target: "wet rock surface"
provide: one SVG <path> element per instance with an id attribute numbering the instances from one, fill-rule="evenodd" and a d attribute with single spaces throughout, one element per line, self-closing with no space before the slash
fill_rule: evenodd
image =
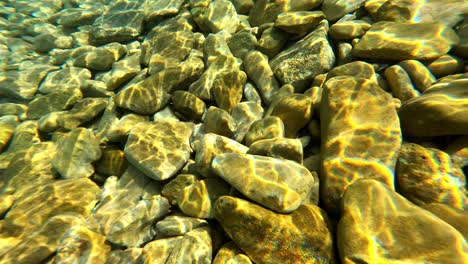
<path id="1" fill-rule="evenodd" d="M 0 1 L 0 264 L 21 263 L 139 263 L 248 263 L 468 263 L 467 229 L 468 99 L 466 2 L 462 0 L 164 0 L 63 0 L 19 1 Z"/>

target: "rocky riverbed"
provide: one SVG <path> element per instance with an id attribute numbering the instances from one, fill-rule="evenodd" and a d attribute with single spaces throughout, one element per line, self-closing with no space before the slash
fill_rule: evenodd
<path id="1" fill-rule="evenodd" d="M 323 263 L 468 263 L 468 204 L 466 178 L 468 163 L 468 4 L 461 0 L 58 0 L 4 0 L 0 2 L 0 263 L 112 264 L 207 263 Z"/>

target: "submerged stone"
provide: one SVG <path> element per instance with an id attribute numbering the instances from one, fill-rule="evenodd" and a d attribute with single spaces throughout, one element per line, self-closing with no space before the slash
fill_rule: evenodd
<path id="1" fill-rule="evenodd" d="M 147 175 L 147 176 L 156 180 L 165 180 L 175 175 L 185 164 L 189 158 L 192 151 L 189 142 L 189 138 L 194 128 L 192 123 L 186 123 L 178 121 L 162 122 L 142 122 L 137 124 L 131 131 L 125 147 L 125 154 L 129 162 Z"/>
<path id="2" fill-rule="evenodd" d="M 310 172 L 304 167 L 292 161 L 267 157 L 253 155 L 232 153 L 227 153 L 216 156 L 212 163 L 213 170 L 222 178 L 247 197 L 270 209 L 280 213 L 289 213 L 297 209 L 305 200 L 311 189 L 314 180 Z"/>

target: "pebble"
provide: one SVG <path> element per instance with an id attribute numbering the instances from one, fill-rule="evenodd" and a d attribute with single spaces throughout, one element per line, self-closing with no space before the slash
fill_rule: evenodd
<path id="1" fill-rule="evenodd" d="M 468 163 L 465 116 L 468 25 L 464 0 L 287 0 L 277 1 L 263 0 L 65 1 L 0 1 L 0 263 L 204 263 L 385 263 L 389 262 L 466 263 L 466 167 Z"/>
<path id="2" fill-rule="evenodd" d="M 434 263 L 443 262 L 449 260 L 453 263 L 464 263 L 467 259 L 466 251 L 468 246 L 463 236 L 448 224 L 436 216 L 410 202 L 392 190 L 385 184 L 372 179 L 358 180 L 348 187 L 343 197 L 343 215 L 338 225 L 337 234 L 338 247 L 341 248 L 340 257 L 342 262 L 355 261 L 361 261 L 371 263 L 393 261 L 417 262 L 423 259 Z M 382 226 L 386 227 L 386 232 L 379 231 Z M 443 241 L 443 243 L 433 243 L 433 241 Z M 438 252 L 435 256 L 432 252 Z M 389 235 L 392 239 L 388 240 Z"/>
<path id="3" fill-rule="evenodd" d="M 270 209 L 280 213 L 289 213 L 295 210 L 304 202 L 305 198 L 309 193 L 314 181 L 313 177 L 307 169 L 297 163 L 287 160 L 254 155 L 231 153 L 217 155 L 212 163 L 212 167 L 217 174 L 235 188 L 247 197 Z"/>

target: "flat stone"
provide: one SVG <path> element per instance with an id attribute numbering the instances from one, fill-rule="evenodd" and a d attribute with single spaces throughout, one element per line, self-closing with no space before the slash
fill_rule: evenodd
<path id="1" fill-rule="evenodd" d="M 78 215 L 68 213 L 70 214 L 61 214 L 53 216 L 47 219 L 42 226 L 39 226 L 35 233 L 29 234 L 22 241 L 15 245 L 10 245 L 11 247 L 7 252 L 0 252 L 0 263 L 20 263 L 22 264 L 40 262 L 46 261 L 57 249 L 61 242 L 62 238 L 70 228 L 82 222 L 82 217 Z"/>
<path id="2" fill-rule="evenodd" d="M 410 201 L 419 206 L 432 203 L 442 203 L 461 210 L 468 206 L 468 200 L 465 193 L 465 188 L 466 180 L 462 170 L 457 164 L 452 162 L 450 156 L 445 152 L 432 148 L 425 148 L 419 145 L 411 143 L 404 143 L 401 148 L 396 169 L 396 178 L 398 182 L 399 189 L 399 193 Z"/>
<path id="3" fill-rule="evenodd" d="M 204 13 L 205 18 L 204 23 L 210 30 L 211 32 L 216 33 L 222 30 L 224 30 L 229 33 L 235 33 L 237 28 L 239 24 L 239 19 L 235 8 L 231 1 L 223 0 L 219 0 L 217 1 L 212 1 L 208 6 Z"/>
<path id="4" fill-rule="evenodd" d="M 468 226 L 465 224 L 468 220 L 468 212 L 461 210 L 453 208 L 444 204 L 436 203 L 430 203 L 432 204 L 423 205 L 422 208 L 432 213 L 456 229 L 464 236 L 465 240 L 468 238 Z"/>
<path id="5" fill-rule="evenodd" d="M 46 115 L 41 117 L 38 121 L 38 129 L 43 132 L 52 132 L 58 129 L 63 128 L 67 130 L 71 130 L 80 126 L 83 124 L 92 120 L 102 112 L 105 108 L 108 102 L 105 98 L 84 98 L 76 102 L 71 110 L 65 111 L 52 112 Z"/>
<path id="6" fill-rule="evenodd" d="M 183 238 L 183 236 L 178 236 L 174 237 L 161 239 L 157 239 L 150 242 L 144 246 L 141 256 L 136 260 L 145 263 L 165 263 L 171 254 L 172 251 L 176 248 Z M 124 263 L 129 263 L 128 261 Z"/>
<path id="7" fill-rule="evenodd" d="M 253 143 L 249 148 L 247 154 L 266 156 L 274 158 L 285 159 L 291 160 L 296 162 L 302 165 L 303 157 L 303 147 L 301 142 L 299 139 L 277 138 L 273 138 L 271 139 L 267 139 L 259 140 Z"/>
<path id="8" fill-rule="evenodd" d="M 183 193 L 184 188 L 189 186 L 196 182 L 198 179 L 195 175 L 189 174 L 180 174 L 176 176 L 176 177 L 166 184 L 164 186 L 161 192 L 162 195 L 167 198 L 172 205 L 177 205 L 178 201 L 178 197 Z"/>
<path id="9" fill-rule="evenodd" d="M 328 20 L 333 21 L 338 19 L 349 13 L 351 13 L 360 7 L 366 0 L 355 0 L 351 1 L 345 0 L 323 0 L 323 2 L 321 8 L 325 15 Z"/>
<path id="10" fill-rule="evenodd" d="M 371 13 L 372 17 L 377 21 L 412 22 L 410 23 L 433 22 L 439 22 L 450 27 L 454 26 L 463 19 L 463 12 L 466 11 L 466 3 L 462 0 L 435 0 L 425 1 L 417 0 L 413 1 L 397 0 L 393 0 L 389 1 L 385 1 L 376 11 Z"/>
<path id="11" fill-rule="evenodd" d="M 138 53 L 127 57 L 112 64 L 112 68 L 107 72 L 103 74 L 96 74 L 95 80 L 101 81 L 105 83 L 108 90 L 113 91 L 120 87 L 120 86 L 128 81 L 141 71 L 140 60 L 140 54 Z"/>
<path id="12" fill-rule="evenodd" d="M 18 71 L 4 71 L 0 72 L 0 96 L 10 98 L 25 99 L 27 100 L 32 99 L 38 90 L 41 83 L 46 76 L 48 72 L 60 69 L 58 67 L 49 65 L 33 65 L 25 69 L 21 69 Z"/>
<path id="13" fill-rule="evenodd" d="M 343 212 L 338 226 L 337 237 L 339 253 L 342 262 L 384 263 L 389 261 L 404 262 L 416 262 L 439 263 L 449 260 L 453 263 L 464 263 L 468 259 L 466 254 L 468 245 L 462 235 L 448 224 L 429 212 L 416 206 L 392 190 L 387 185 L 372 179 L 358 180 L 348 187 L 344 195 L 342 204 Z M 381 229 L 385 225 L 385 232 Z"/>
<path id="14" fill-rule="evenodd" d="M 9 103 L 0 103 L 0 117 L 3 116 L 10 115 L 14 115 L 18 116 L 22 118 L 27 111 L 27 106 L 23 104 Z"/>
<path id="15" fill-rule="evenodd" d="M 243 93 L 243 88 L 245 84 L 247 79 L 247 75 L 242 71 L 224 71 L 220 73 L 213 83 L 213 89 L 212 87 L 213 96 L 218 107 L 225 110 L 230 113 L 233 107 L 241 101 Z"/>
<path id="16" fill-rule="evenodd" d="M 129 134 L 130 130 L 138 123 L 148 121 L 148 118 L 144 116 L 133 114 L 127 114 L 120 118 L 119 120 L 116 116 L 115 122 L 111 122 L 108 128 L 105 128 L 101 134 L 96 134 L 101 138 L 105 138 L 112 142 L 119 142 L 125 140 Z"/>
<path id="17" fill-rule="evenodd" d="M 237 264 L 251 264 L 252 262 L 248 256 L 246 255 L 231 241 L 223 245 L 216 255 L 214 261 L 213 259 L 213 264 L 222 264 L 226 263 Z"/>
<path id="18" fill-rule="evenodd" d="M 220 108 L 214 107 L 216 106 L 211 106 L 207 111 L 205 116 L 204 123 L 204 129 L 205 133 L 212 133 L 216 134 L 230 138 L 232 137 L 236 129 L 236 123 L 230 114 L 226 111 Z"/>
<path id="19" fill-rule="evenodd" d="M 39 90 L 42 94 L 46 94 L 51 93 L 56 91 L 73 90 L 80 89 L 82 81 L 89 79 L 93 76 L 89 70 L 85 68 L 75 67 L 67 67 L 57 71 L 49 72 L 41 84 Z"/>
<path id="20" fill-rule="evenodd" d="M 416 136 L 431 136 L 454 135 L 468 135 L 468 119 L 466 118 L 468 109 L 468 92 L 466 88 L 468 81 L 464 79 L 437 84 L 438 88 L 430 88 L 420 96 L 403 103 L 398 113 L 400 118 L 402 129 L 405 134 Z"/>
<path id="21" fill-rule="evenodd" d="M 411 80 L 407 72 L 399 65 L 395 65 L 388 67 L 385 71 L 385 76 L 388 83 L 395 98 L 398 98 L 402 102 L 404 102 L 417 97 L 420 95 L 419 91 L 415 89 Z"/>
<path id="22" fill-rule="evenodd" d="M 214 82 L 222 72 L 228 70 L 228 71 L 239 70 L 240 68 L 240 61 L 233 56 L 216 56 L 213 60 L 209 65 L 205 72 L 200 76 L 200 78 L 191 84 L 188 91 L 191 92 L 199 98 L 206 101 L 211 101 L 214 99 L 212 93 L 213 86 Z"/>
<path id="23" fill-rule="evenodd" d="M 239 142 L 242 142 L 250 127 L 254 122 L 260 120 L 263 116 L 264 111 L 260 103 L 249 101 L 251 102 L 243 102 L 236 104 L 232 110 L 231 115 L 237 124 L 237 128 L 233 136 L 233 139 Z"/>
<path id="24" fill-rule="evenodd" d="M 279 137 L 284 137 L 285 131 L 284 125 L 282 121 L 279 117 L 273 116 L 269 116 L 257 121 L 253 122 L 249 129 L 249 130 L 245 136 L 244 140 L 246 145 L 249 146 L 256 141 L 263 139 L 267 139 Z"/>
<path id="25" fill-rule="evenodd" d="M 145 1 L 144 4 L 145 16 L 145 20 L 153 21 L 159 19 L 164 18 L 162 17 L 178 14 L 179 10 L 184 2 L 184 0 L 163 0 L 161 1 Z"/>
<path id="26" fill-rule="evenodd" d="M 193 130 L 193 124 L 181 122 L 140 122 L 131 131 L 124 150 L 128 161 L 147 175 L 147 176 L 156 180 L 165 180 L 175 175 L 185 164 L 190 156 L 191 150 L 189 143 L 189 138 Z"/>
<path id="27" fill-rule="evenodd" d="M 1 153 L 8 144 L 12 138 L 14 133 L 15 127 L 16 126 L 6 123 L 0 122 L 1 126 L 0 127 L 0 151 Z"/>
<path id="28" fill-rule="evenodd" d="M 306 168 L 299 164 L 292 161 L 261 156 L 233 153 L 227 153 L 216 156 L 212 163 L 213 170 L 222 178 L 247 197 L 270 209 L 280 213 L 289 213 L 297 209 L 304 201 L 311 189 L 314 180 L 311 174 Z"/>
<path id="29" fill-rule="evenodd" d="M 278 15 L 275 22 L 275 26 L 286 32 L 303 36 L 308 33 L 314 28 L 318 25 L 325 16 L 323 12 L 319 11 L 298 11 L 294 12 L 288 12 L 282 13 Z"/>
<path id="30" fill-rule="evenodd" d="M 284 84 L 288 83 L 293 85 L 297 91 L 301 91 L 305 90 L 315 76 L 326 72 L 331 69 L 335 61 L 335 56 L 331 47 L 327 39 L 328 23 L 324 19 L 314 30 L 302 39 L 277 55 L 270 61 L 270 65 L 276 77 Z"/>
<path id="31" fill-rule="evenodd" d="M 84 216 L 88 216 L 97 201 L 99 193 L 99 188 L 95 183 L 88 179 L 71 179 L 69 180 L 61 180 L 38 186 L 33 186 L 27 190 L 28 195 L 24 195 L 15 200 L 15 204 L 7 213 L 4 219 L 2 231 L 3 235 L 8 233 L 7 237 L 14 233 L 17 238 L 22 238 L 41 228 L 41 226 L 47 222 L 49 218 L 63 214 L 74 214 Z M 16 245 L 10 244 L 11 248 Z"/>
<path id="32" fill-rule="evenodd" d="M 81 261 L 95 263 L 105 263 L 107 256 L 110 251 L 111 247 L 106 244 L 105 237 L 97 233 L 90 230 L 86 227 L 82 225 L 77 225 L 71 227 L 63 236 L 57 249 L 57 253 L 55 256 L 55 262 L 60 263 L 72 263 Z"/>
<path id="33" fill-rule="evenodd" d="M 246 153 L 249 148 L 229 138 L 214 134 L 210 133 L 206 133 L 201 139 L 195 156 L 195 160 L 198 172 L 205 177 L 212 177 L 216 176 L 215 172 L 212 170 L 211 165 L 214 158 L 219 155 L 225 153 Z"/>
<path id="34" fill-rule="evenodd" d="M 213 248 L 213 243 L 211 235 L 211 230 L 209 226 L 205 226 L 193 230 L 185 234 L 172 251 L 170 255 L 167 259 L 165 263 L 168 264 L 187 263 L 191 263 L 210 264 L 212 260 Z"/>
<path id="35" fill-rule="evenodd" d="M 56 152 L 56 145 L 52 142 L 44 142 L 32 145 L 26 149 L 16 151 L 13 156 L 8 166 L 3 173 L 0 181 L 1 193 L 14 195 L 14 197 L 19 198 L 23 197 L 29 188 L 50 183 L 57 177 L 57 173 L 53 169 L 51 163 Z"/>
<path id="36" fill-rule="evenodd" d="M 377 83 L 377 77 L 373 66 L 367 62 L 361 61 L 352 61 L 354 62 L 347 63 L 333 68 L 327 73 L 325 81 L 337 76 L 348 76 L 373 80 Z M 321 102 L 318 99 L 317 102 Z"/>
<path id="37" fill-rule="evenodd" d="M 190 217 L 182 215 L 171 215 L 156 223 L 156 228 L 158 236 L 163 237 L 174 237 L 183 235 L 189 232 L 194 229 L 204 226 L 208 225 L 207 221 L 202 219 Z"/>
<path id="38" fill-rule="evenodd" d="M 139 9 L 140 3 L 136 2 L 119 1 L 109 7 L 107 11 L 105 12 L 94 21 L 91 33 L 92 41 L 96 44 L 103 44 L 111 42 L 126 42 L 134 39 L 140 35 L 143 31 L 143 25 L 145 14 L 143 10 Z"/>
<path id="39" fill-rule="evenodd" d="M 87 218 L 87 226 L 92 230 L 106 236 L 106 239 L 118 245 L 137 247 L 144 243 L 151 241 L 155 234 L 155 230 L 153 226 L 154 221 L 161 219 L 169 212 L 170 205 L 167 199 L 158 195 L 160 187 L 149 178 L 144 176 L 134 168 L 129 168 L 123 176 L 119 179 L 114 176 L 107 178 L 101 196 L 100 202 L 91 215 Z"/>
<path id="40" fill-rule="evenodd" d="M 171 96 L 171 100 L 176 111 L 180 112 L 183 116 L 190 120 L 200 121 L 202 117 L 206 110 L 206 104 L 200 99 L 193 94 L 187 91 L 175 91 Z"/>
<path id="41" fill-rule="evenodd" d="M 308 96 L 301 94 L 292 94 L 292 95 L 281 98 L 277 103 L 270 106 L 271 109 L 268 110 L 271 116 L 276 116 L 280 118 L 283 122 L 285 129 L 285 137 L 289 137 L 293 138 L 301 128 L 305 127 L 310 120 L 313 113 L 312 110 L 312 100 Z"/>
<path id="42" fill-rule="evenodd" d="M 240 31 L 232 36 L 228 41 L 228 45 L 230 50 L 234 56 L 244 61 L 244 57 L 251 51 L 255 50 L 256 48 L 257 43 L 257 39 L 253 33 L 248 31 Z"/>
<path id="43" fill-rule="evenodd" d="M 119 264 L 130 263 L 134 263 L 140 260 L 145 254 L 146 253 L 143 248 L 137 248 L 134 247 L 123 250 L 115 250 L 111 251 L 109 255 L 107 257 L 105 264 L 110 264 L 114 263 Z"/>
<path id="44" fill-rule="evenodd" d="M 47 53 L 52 50 L 55 49 L 69 49 L 73 47 L 73 38 L 70 36 L 63 35 L 63 33 L 55 32 L 53 33 L 43 33 L 38 35 L 33 38 L 33 42 L 35 46 L 36 51 L 39 53 Z"/>
<path id="45" fill-rule="evenodd" d="M 272 70 L 269 65 L 267 56 L 258 51 L 252 51 L 247 54 L 245 58 L 245 64 L 244 62 L 245 71 L 249 77 L 255 84 L 259 91 L 264 103 L 268 105 L 271 101 L 274 92 L 279 89 L 279 84 Z"/>
<path id="46" fill-rule="evenodd" d="M 259 206 L 241 199 L 227 196 L 223 196 L 216 201 L 215 212 L 216 218 L 232 241 L 255 263 L 334 263 L 332 230 L 326 213 L 318 207 L 313 205 L 303 205 L 290 214 L 278 214 Z"/>
<path id="47" fill-rule="evenodd" d="M 322 0 L 289 0 L 278 2 L 272 2 L 268 0 L 260 0 L 255 2 L 255 4 L 250 11 L 249 16 L 249 20 L 250 24 L 254 27 L 260 26 L 265 23 L 274 22 L 279 14 L 289 11 L 305 11 L 314 9 L 322 3 Z"/>
<path id="48" fill-rule="evenodd" d="M 430 71 L 435 77 L 442 77 L 460 72 L 463 68 L 463 61 L 459 58 L 455 56 L 447 54 L 440 57 L 433 61 L 428 64 L 427 63 L 427 67 Z"/>
<path id="49" fill-rule="evenodd" d="M 276 28 L 273 23 L 269 23 L 270 26 L 263 31 L 257 43 L 257 50 L 264 54 L 270 59 L 271 59 L 279 53 L 287 43 L 289 36 L 289 34 L 280 29 Z"/>
<path id="50" fill-rule="evenodd" d="M 370 178 L 382 181 L 393 188 L 394 184 L 394 171 L 401 142 L 401 132 L 398 117 L 390 95 L 382 90 L 374 81 L 346 76 L 338 76 L 327 81 L 323 92 L 320 113 L 322 142 L 321 153 L 321 198 L 329 213 L 337 213 L 339 209 L 339 202 L 346 187 L 359 178 Z"/>
<path id="51" fill-rule="evenodd" d="M 216 200 L 220 197 L 224 195 L 228 195 L 231 188 L 226 182 L 219 178 L 209 178 L 194 183 L 184 188 L 181 194 L 179 195 L 177 203 L 182 212 L 186 215 L 193 217 L 211 219 L 213 218 L 214 204 Z"/>
<path id="52" fill-rule="evenodd" d="M 89 10 L 78 8 L 66 8 L 55 14 L 58 16 L 57 20 L 57 24 L 61 25 L 65 27 L 78 27 L 83 25 L 92 24 L 99 15 L 99 10 Z"/>
<path id="53" fill-rule="evenodd" d="M 125 88 L 118 93 L 116 97 L 115 101 L 118 106 L 122 108 L 128 109 L 138 114 L 146 115 L 150 115 L 165 107 L 169 102 L 170 96 L 162 87 L 159 83 L 157 74 L 149 77 L 142 81 L 136 83 Z"/>
<path id="54" fill-rule="evenodd" d="M 72 90 L 55 91 L 43 96 L 39 96 L 34 99 L 28 104 L 28 108 L 27 115 L 28 119 L 38 119 L 44 115 L 53 112 L 66 110 L 72 107 L 75 102 L 83 98 L 83 94 L 81 93 L 80 89 L 74 89 Z"/>
<path id="55" fill-rule="evenodd" d="M 450 28 L 437 22 L 431 23 L 383 22 L 378 22 L 373 24 L 359 42 L 354 47 L 352 53 L 355 57 L 394 60 L 404 60 L 408 59 L 423 60 L 435 59 L 445 54 L 450 50 L 452 46 L 458 43 L 459 39 L 455 32 Z"/>
<path id="56" fill-rule="evenodd" d="M 371 26 L 370 24 L 365 21 L 361 20 L 353 20 L 349 21 L 345 21 L 336 23 L 331 26 L 329 31 L 330 37 L 339 40 L 353 40 L 351 39 L 362 37 Z"/>
<path id="57" fill-rule="evenodd" d="M 117 176 L 121 176 L 127 168 L 128 162 L 126 161 L 124 152 L 119 148 L 115 146 L 110 145 L 103 148 L 101 148 L 101 156 L 99 160 L 95 164 L 95 171 L 99 174 L 107 176 L 111 176 L 113 175 Z"/>

